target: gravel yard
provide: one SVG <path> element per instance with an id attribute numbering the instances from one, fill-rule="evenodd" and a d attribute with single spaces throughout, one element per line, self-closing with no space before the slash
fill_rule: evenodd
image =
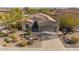
<path id="1" fill-rule="evenodd" d="M 39 37 L 39 40 L 33 40 L 33 43 L 30 45 L 28 45 L 24 48 L 65 48 L 63 44 L 59 38 L 58 37 L 50 39 L 43 39 Z M 5 47 L 10 47 L 8 48 L 13 47 L 18 47 L 15 45 L 19 42 L 13 43 L 8 43 L 4 42 L 4 38 L 6 37 L 1 38 L 3 37 L 0 37 L 0 45 Z M 16 33 L 19 34 L 23 32 L 18 32 L 20 33 Z M 53 33 L 53 35 L 54 35 L 54 34 Z M 19 38 L 20 38 L 20 37 L 19 36 Z M 8 46 L 6 46 L 6 45 L 7 45 Z"/>

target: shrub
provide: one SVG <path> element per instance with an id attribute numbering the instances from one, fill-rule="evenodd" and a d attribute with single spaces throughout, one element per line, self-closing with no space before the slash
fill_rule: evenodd
<path id="1" fill-rule="evenodd" d="M 20 41 L 18 45 L 21 47 L 26 47 L 24 46 L 28 45 L 32 44 L 32 41 L 26 40 L 24 39 Z"/>
<path id="2" fill-rule="evenodd" d="M 31 45 L 32 43 L 32 41 L 28 41 L 27 44 L 27 45 Z"/>
<path id="3" fill-rule="evenodd" d="M 79 41 L 79 37 L 75 36 L 72 36 L 71 38 L 74 43 L 77 43 Z"/>
<path id="4" fill-rule="evenodd" d="M 32 33 L 30 29 L 28 31 L 28 35 L 31 35 Z"/>
<path id="5" fill-rule="evenodd" d="M 13 41 L 14 43 L 18 42 L 18 39 L 14 38 L 16 39 L 12 39 L 12 43 Z"/>
<path id="6" fill-rule="evenodd" d="M 12 42 L 18 42 L 18 38 L 16 37 L 19 37 L 14 34 L 13 34 L 9 36 L 11 37 L 9 38 L 12 38 Z"/>
<path id="7" fill-rule="evenodd" d="M 24 40 L 21 40 L 18 45 L 21 47 L 25 47 L 26 46 L 28 41 Z"/>
<path id="8" fill-rule="evenodd" d="M 5 34 L 6 33 L 0 32 L 0 37 L 3 37 Z"/>
<path id="9" fill-rule="evenodd" d="M 12 38 L 5 38 L 4 41 L 8 43 L 12 42 Z"/>
<path id="10" fill-rule="evenodd" d="M 18 30 L 22 30 L 22 26 L 21 23 L 17 23 L 16 27 Z"/>

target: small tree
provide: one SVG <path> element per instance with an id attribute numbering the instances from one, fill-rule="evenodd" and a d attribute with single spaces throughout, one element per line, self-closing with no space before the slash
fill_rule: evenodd
<path id="1" fill-rule="evenodd" d="M 4 14 L 0 15 L 0 19 L 2 19 L 2 21 L 5 25 L 9 25 L 13 22 L 22 18 L 23 18 L 23 10 L 20 8 L 11 8 L 9 12 L 7 13 L 2 13 Z"/>

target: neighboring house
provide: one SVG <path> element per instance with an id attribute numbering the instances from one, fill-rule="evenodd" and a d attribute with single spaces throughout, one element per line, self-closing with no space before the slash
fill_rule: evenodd
<path id="1" fill-rule="evenodd" d="M 0 8 L 0 15 L 2 13 L 6 13 L 10 12 L 10 8 Z"/>
<path id="2" fill-rule="evenodd" d="M 32 28 L 32 31 L 37 32 L 41 32 L 45 31 L 52 32 L 58 32 L 59 28 L 59 26 L 56 20 L 49 16 L 45 14 L 41 13 L 37 13 L 32 15 L 31 16 L 30 18 L 23 21 L 22 24 L 22 29 L 25 30 L 26 28 L 26 24 L 30 25 L 28 26 Z M 33 28 L 33 26 L 36 21 L 38 25 L 37 28 Z M 35 24 L 35 26 L 36 26 L 36 25 Z"/>

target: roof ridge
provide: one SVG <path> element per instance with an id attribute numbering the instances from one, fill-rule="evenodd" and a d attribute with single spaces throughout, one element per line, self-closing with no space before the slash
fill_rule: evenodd
<path id="1" fill-rule="evenodd" d="M 55 19 L 46 14 L 42 13 L 39 14 L 43 16 L 48 20 L 51 21 L 55 21 L 56 23 L 56 20 L 54 20 Z M 53 20 L 49 20 L 50 18 L 53 19 Z"/>

